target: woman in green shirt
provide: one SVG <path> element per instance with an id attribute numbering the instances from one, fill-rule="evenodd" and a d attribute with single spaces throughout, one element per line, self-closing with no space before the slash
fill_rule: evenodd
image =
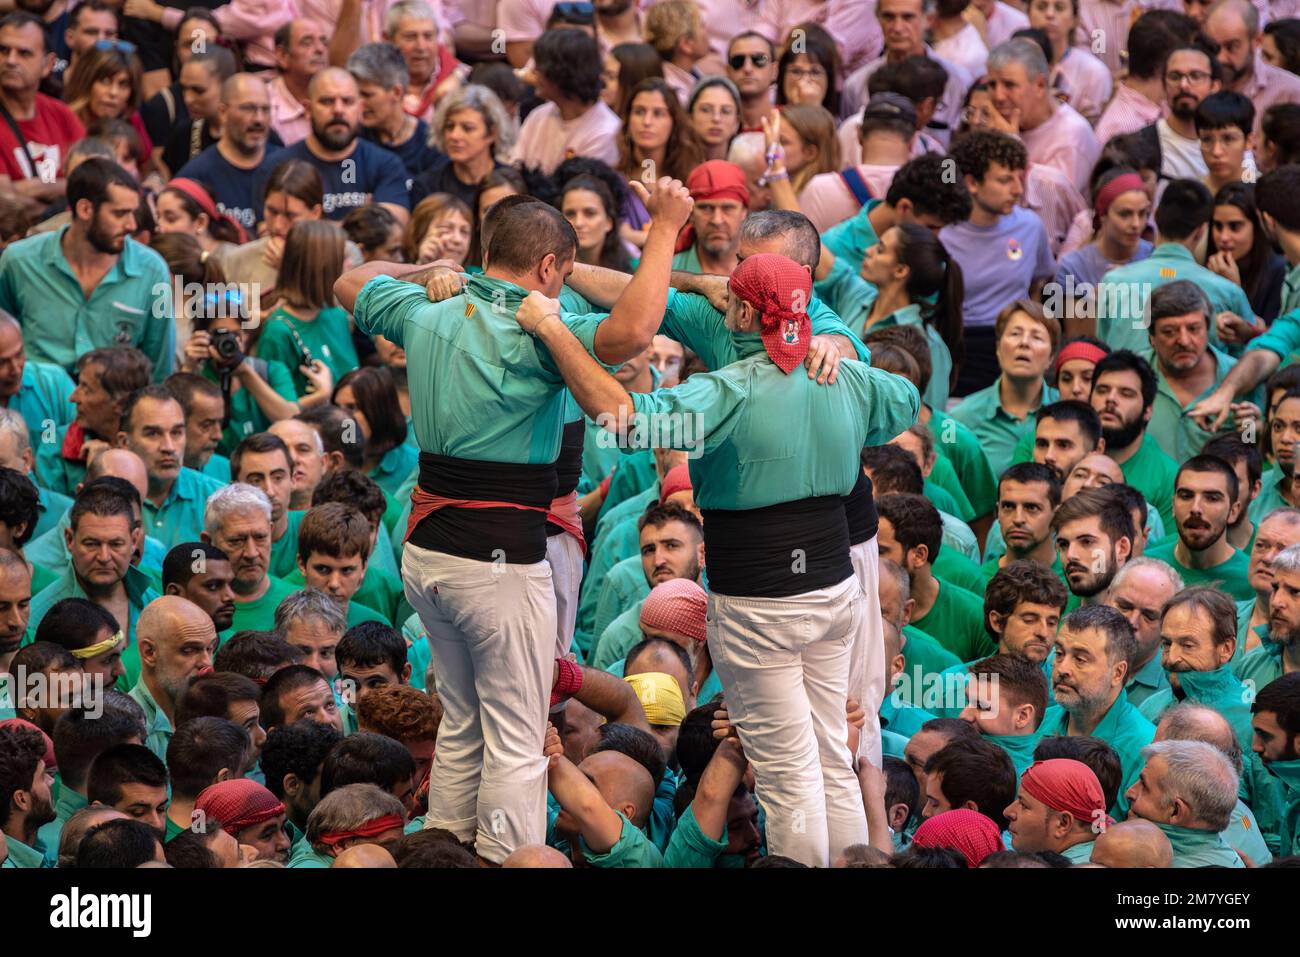
<path id="1" fill-rule="evenodd" d="M 395 495 L 418 465 L 419 449 L 406 443 L 409 431 L 406 419 L 402 414 L 396 387 L 389 369 L 382 367 L 365 367 L 346 373 L 334 389 L 332 402 L 354 415 L 364 440 L 364 472 L 390 494 Z"/>
<path id="2" fill-rule="evenodd" d="M 280 268 L 277 306 L 263 322 L 256 350 L 257 357 L 280 362 L 292 370 L 295 389 L 304 406 L 329 400 L 330 388 L 320 388 L 302 369 L 316 362 L 323 364 L 331 374 L 331 383 L 358 366 L 358 358 L 352 341 L 348 314 L 334 303 L 333 285 L 344 270 L 345 237 L 331 222 L 305 221 L 294 225 L 287 236 Z"/>

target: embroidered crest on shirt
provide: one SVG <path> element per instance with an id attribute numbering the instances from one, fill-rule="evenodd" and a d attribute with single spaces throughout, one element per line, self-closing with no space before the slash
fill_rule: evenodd
<path id="1" fill-rule="evenodd" d="M 1007 256 L 1010 261 L 1019 261 L 1023 255 L 1023 249 L 1016 238 L 1009 238 L 1007 245 Z"/>
<path id="2" fill-rule="evenodd" d="M 1171 267 L 1161 267 L 1159 271 L 1160 278 L 1172 280 L 1177 277 L 1177 270 Z"/>

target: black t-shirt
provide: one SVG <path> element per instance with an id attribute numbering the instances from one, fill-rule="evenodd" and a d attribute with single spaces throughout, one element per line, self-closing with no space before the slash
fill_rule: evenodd
<path id="1" fill-rule="evenodd" d="M 479 185 L 463 183 L 455 174 L 453 164 L 448 156 L 440 154 L 438 159 L 428 168 L 413 179 L 410 188 L 410 195 L 412 208 L 427 196 L 436 193 L 448 193 L 459 198 L 473 210 Z M 505 164 L 496 163 L 494 167 L 499 168 Z"/>
<path id="2" fill-rule="evenodd" d="M 217 141 L 210 131 L 206 120 L 192 120 L 186 124 L 174 126 L 164 146 L 162 157 L 164 163 L 172 175 Z"/>
<path id="3" fill-rule="evenodd" d="M 155 94 L 143 103 L 140 109 L 140 115 L 152 142 L 156 145 L 163 145 L 167 144 L 174 130 L 181 127 L 188 128 L 190 116 L 184 102 L 180 84 L 178 80 L 168 88 Z"/>
<path id="4" fill-rule="evenodd" d="M 395 146 L 381 142 L 373 131 L 363 127 L 360 135 L 368 141 L 396 155 L 403 163 L 410 178 L 414 178 L 444 157 L 442 153 L 428 144 L 428 126 L 423 120 L 417 120 L 417 126 L 414 134 L 403 143 Z M 408 190 L 412 184 L 408 178 Z"/>

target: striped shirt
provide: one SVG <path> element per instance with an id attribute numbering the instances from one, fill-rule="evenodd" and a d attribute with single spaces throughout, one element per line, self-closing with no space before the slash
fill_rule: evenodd
<path id="1" fill-rule="evenodd" d="M 1124 83 L 1120 82 L 1095 127 L 1095 134 L 1099 143 L 1104 146 L 1113 137 L 1136 132 L 1156 122 L 1163 114 L 1163 104 L 1154 102 Z"/>

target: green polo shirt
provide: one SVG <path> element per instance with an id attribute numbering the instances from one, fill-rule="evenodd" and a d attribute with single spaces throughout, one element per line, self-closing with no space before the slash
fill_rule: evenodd
<path id="1" fill-rule="evenodd" d="M 1279 508 L 1292 507 L 1290 502 L 1284 496 L 1284 488 L 1288 490 L 1291 484 L 1291 477 L 1285 475 L 1274 465 L 1265 471 L 1261 478 L 1261 491 L 1250 503 L 1247 510 L 1248 519 L 1257 527 L 1271 512 Z"/>
<path id="2" fill-rule="evenodd" d="M 1143 764 L 1141 749 L 1154 740 L 1155 726 L 1130 703 L 1125 692 L 1121 690 L 1116 699 L 1090 735 L 1107 742 L 1117 754 L 1121 765 L 1121 780 L 1115 804 L 1109 811 L 1117 820 L 1127 817 L 1128 803 L 1125 793 L 1139 777 Z M 1048 707 L 1039 730 L 1041 736 L 1069 735 L 1069 715 L 1060 704 Z"/>
<path id="3" fill-rule="evenodd" d="M 628 651 L 643 639 L 639 621 L 644 599 L 625 610 L 612 621 L 601 634 L 595 646 L 590 663 L 591 667 L 606 669 L 615 662 L 625 657 Z"/>
<path id="4" fill-rule="evenodd" d="M 38 518 L 32 535 L 33 539 L 58 526 L 62 517 L 68 513 L 73 503 L 73 499 L 55 492 L 38 487 Z M 28 475 L 34 481 L 36 476 Z"/>
<path id="5" fill-rule="evenodd" d="M 1300 264 L 1288 264 L 1290 267 L 1283 281 L 1280 304 L 1280 315 L 1285 314 L 1300 308 Z"/>
<path id="6" fill-rule="evenodd" d="M 981 735 L 988 741 L 995 744 L 1003 750 L 1011 759 L 1017 775 L 1017 780 L 1034 762 L 1034 752 L 1042 737 L 1039 731 L 1024 735 Z"/>
<path id="7" fill-rule="evenodd" d="M 1202 570 L 1187 567 L 1175 558 L 1175 549 L 1179 540 L 1176 534 L 1164 542 L 1148 549 L 1146 555 L 1166 562 L 1178 571 L 1187 586 L 1207 585 L 1219 588 L 1230 595 L 1237 601 L 1254 600 L 1255 594 L 1248 581 L 1249 556 L 1236 548 L 1228 560 L 1212 568 Z"/>
<path id="8" fill-rule="evenodd" d="M 278 541 L 272 541 L 268 575 L 277 578 L 287 578 L 297 572 L 298 532 L 306 512 L 290 510 L 287 514 L 288 521 L 285 532 Z"/>
<path id="9" fill-rule="evenodd" d="M 1161 449 L 1178 464 L 1198 454 L 1216 433 L 1207 431 L 1186 413 L 1215 390 L 1235 364 L 1236 360 L 1211 346 L 1209 350 L 1216 367 L 1214 382 L 1186 406 L 1182 405 L 1171 389 L 1157 361 L 1152 362 L 1157 381 L 1157 391 L 1147 432 L 1154 436 Z"/>
<path id="10" fill-rule="evenodd" d="M 834 253 L 838 260 L 845 260 L 854 269 L 860 271 L 867 249 L 876 244 L 880 240 L 869 218 L 869 213 L 882 203 L 883 199 L 871 199 L 852 217 L 837 224 L 821 235 L 822 243 Z"/>
<path id="11" fill-rule="evenodd" d="M 1159 512 L 1164 528 L 1174 528 L 1172 504 L 1175 480 L 1179 464 L 1164 451 L 1148 427 L 1136 453 L 1120 466 L 1125 482 L 1142 493 L 1147 502 Z"/>
<path id="12" fill-rule="evenodd" d="M 52 363 L 72 375 L 79 356 L 96 348 L 118 345 L 135 346 L 151 359 L 155 381 L 161 382 L 172 372 L 176 350 L 171 274 L 160 254 L 128 237 L 115 263 L 87 298 L 60 247 L 68 226 L 11 243 L 0 263 L 0 307 L 22 321 L 27 359 Z"/>
<path id="13" fill-rule="evenodd" d="M 596 853 L 591 850 L 583 839 L 579 837 L 580 848 L 586 860 L 591 866 L 601 868 L 656 868 L 664 866 L 661 853 L 642 830 L 634 826 L 626 816 L 621 812 L 616 812 L 622 820 L 622 829 L 618 841 L 605 853 Z"/>
<path id="14" fill-rule="evenodd" d="M 860 266 L 855 266 L 847 259 L 837 258 L 828 276 L 814 285 L 815 292 L 827 302 L 851 329 L 861 336 L 875 330 L 907 325 L 917 327 L 925 334 L 930 350 L 932 373 L 922 398 L 925 403 L 933 408 L 945 408 L 948 402 L 953 362 L 948 345 L 934 327 L 923 320 L 920 304 L 912 302 L 869 325 L 870 312 L 879 294 L 878 288 L 860 276 Z"/>
<path id="15" fill-rule="evenodd" d="M 123 580 L 129 604 L 129 622 L 118 624 L 124 628 L 128 639 L 121 660 L 126 673 L 118 682 L 118 688 L 124 690 L 131 688 L 139 680 L 140 664 L 139 652 L 135 637 L 135 627 L 142 609 L 160 595 L 147 574 L 130 565 Z M 64 567 L 57 580 L 35 595 L 31 600 L 29 624 L 24 644 L 31 642 L 42 619 L 53 605 L 66 598 L 90 599 L 76 577 L 70 561 Z"/>
<path id="16" fill-rule="evenodd" d="M 1169 689 L 1168 674 L 1163 667 L 1160 654 L 1156 653 L 1145 665 L 1135 671 L 1127 681 L 1125 690 L 1130 703 L 1139 708 L 1152 696 Z"/>
<path id="17" fill-rule="evenodd" d="M 1157 724 L 1164 711 L 1181 701 L 1190 701 L 1211 708 L 1224 717 L 1232 727 L 1244 752 L 1250 751 L 1253 734 L 1250 706 L 1254 696 L 1233 672 L 1228 665 L 1206 672 L 1179 672 L 1180 693 L 1176 695 L 1171 685 L 1149 696 L 1138 709 L 1152 724 Z"/>
<path id="18" fill-rule="evenodd" d="M 674 255 L 672 261 L 672 270 L 678 271 L 702 274 L 703 270 L 698 255 L 696 246 L 693 242 L 690 247 Z"/>
<path id="19" fill-rule="evenodd" d="M 227 457 L 218 453 L 214 452 L 201 469 L 197 470 L 202 475 L 217 481 L 223 485 L 231 483 L 230 463 Z"/>
<path id="20" fill-rule="evenodd" d="M 1278 784 L 1280 789 L 1281 820 L 1279 824 L 1280 846 L 1280 856 L 1286 856 L 1300 854 L 1300 760 L 1274 761 L 1266 765 L 1267 771 Z"/>
<path id="21" fill-rule="evenodd" d="M 615 467 L 603 501 L 597 514 L 598 518 L 614 509 L 623 502 L 642 493 L 647 489 L 657 485 L 659 480 L 652 450 L 623 455 Z M 605 437 L 598 441 L 619 453 L 615 437 L 601 428 Z M 603 477 L 594 484 L 603 481 Z"/>
<path id="22" fill-rule="evenodd" d="M 932 408 L 929 426 L 937 455 L 946 459 L 952 464 L 976 516 L 993 514 L 996 502 L 997 481 L 979 440 L 971 430 L 945 412 Z"/>
<path id="23" fill-rule="evenodd" d="M 145 746 L 165 763 L 167 747 L 173 735 L 174 730 L 168 718 L 144 682 L 140 679 L 130 691 L 129 696 L 137 702 L 144 711 L 146 732 Z"/>
<path id="24" fill-rule="evenodd" d="M 978 596 L 983 594 L 989 576 L 985 575 L 984 570 L 964 553 L 949 547 L 946 539 L 933 563 L 932 569 L 935 576 Z"/>
<path id="25" fill-rule="evenodd" d="M 1142 354 L 1149 350 L 1149 313 L 1146 307 L 1151 289 L 1182 279 L 1192 280 L 1209 298 L 1212 308 L 1212 316 L 1224 311 L 1231 311 L 1249 322 L 1254 316 L 1248 297 L 1241 287 L 1200 265 L 1186 246 L 1167 241 L 1156 246 L 1148 258 L 1118 266 L 1106 272 L 1097 289 L 1097 336 L 1114 350 L 1127 349 Z M 1222 346 L 1211 320 L 1210 339 L 1215 346 Z"/>
<path id="26" fill-rule="evenodd" d="M 633 606 L 639 606 L 650 593 L 650 586 L 645 579 L 644 568 L 639 555 L 634 555 L 612 567 L 601 586 L 593 622 L 593 655 L 597 653 L 598 646 L 606 630 L 625 612 Z M 622 656 L 621 654 L 604 660 L 613 661 Z"/>
<path id="27" fill-rule="evenodd" d="M 348 603 L 346 614 L 348 628 L 366 621 L 377 621 L 392 626 L 392 622 L 387 619 L 380 613 L 353 600 Z"/>
<path id="28" fill-rule="evenodd" d="M 1244 655 L 1235 673 L 1246 687 L 1258 691 L 1286 673 L 1282 645 L 1271 644 L 1253 649 Z"/>
<path id="29" fill-rule="evenodd" d="M 413 472 L 418 470 L 419 448 L 403 442 L 387 452 L 374 469 L 369 472 L 369 477 L 388 493 L 396 497 Z"/>
<path id="30" fill-rule="evenodd" d="M 720 841 L 710 838 L 702 832 L 692 806 L 689 805 L 678 820 L 670 838 L 663 859 L 662 867 L 669 868 L 711 869 L 716 866 L 728 843 L 728 836 L 725 823 Z"/>
<path id="31" fill-rule="evenodd" d="M 1259 349 L 1266 349 L 1275 353 L 1284 365 L 1291 364 L 1300 348 L 1300 307 L 1300 301 L 1288 309 L 1285 309 L 1270 325 L 1266 332 L 1252 340 L 1246 347 L 1247 352 Z M 1288 282 L 1300 269 L 1298 265 L 1288 275 Z"/>
<path id="32" fill-rule="evenodd" d="M 924 723 L 935 718 L 935 714 L 923 708 L 912 705 L 895 693 L 885 695 L 879 710 L 880 727 L 907 738 L 909 738 L 919 731 Z"/>
<path id="33" fill-rule="evenodd" d="M 79 810 L 88 806 L 88 799 L 68 786 L 64 785 L 59 787 L 57 796 L 54 803 L 55 819 L 38 828 L 38 843 L 44 847 L 44 867 L 57 867 L 58 852 L 62 829 L 70 817 Z"/>
<path id="34" fill-rule="evenodd" d="M 913 625 L 906 625 L 903 629 L 904 644 L 903 651 L 906 673 L 910 676 L 915 676 L 917 668 L 921 669 L 921 676 L 940 673 L 955 665 L 961 664 L 961 660 L 932 637 Z"/>
<path id="35" fill-rule="evenodd" d="M 317 852 L 304 837 L 292 850 L 286 866 L 290 868 L 331 868 L 334 858 Z"/>
<path id="36" fill-rule="evenodd" d="M 306 394 L 308 381 L 299 369 L 304 363 L 299 340 L 314 358 L 329 368 L 336 383 L 344 375 L 358 366 L 358 358 L 352 340 L 346 311 L 336 306 L 322 309 L 312 320 L 305 320 L 280 307 L 263 320 L 261 335 L 254 350 L 257 357 L 280 363 L 289 369 L 298 395 Z"/>
<path id="37" fill-rule="evenodd" d="M 1220 832 L 1196 830 L 1153 821 L 1169 840 L 1173 853 L 1173 868 L 1192 868 L 1211 867 L 1244 868 L 1245 864 L 1233 848 L 1227 843 Z"/>
<path id="38" fill-rule="evenodd" d="M 1091 856 L 1095 843 L 1095 839 L 1082 842 L 1072 845 L 1061 852 L 1062 856 L 1070 860 L 1072 864 L 1077 865 L 1085 864 L 1091 862 Z"/>
<path id="39" fill-rule="evenodd" d="M 223 483 L 183 466 L 162 505 L 156 505 L 146 497 L 143 503 L 143 523 L 146 533 L 157 539 L 168 549 L 182 543 L 198 541 L 204 529 L 204 515 L 208 497 L 223 487 Z"/>
<path id="40" fill-rule="evenodd" d="M 5 840 L 8 854 L 0 868 L 9 869 L 39 869 L 46 866 L 43 851 L 25 844 L 13 837 L 6 835 Z"/>
<path id="41" fill-rule="evenodd" d="M 28 358 L 24 366 L 19 391 L 7 400 L 6 406 L 21 414 L 28 428 L 31 447 L 36 451 L 47 443 L 45 439 L 52 441 L 58 428 L 70 424 L 75 418 L 75 408 L 69 399 L 75 386 L 68 373 L 61 366 Z"/>
<path id="42" fill-rule="evenodd" d="M 270 577 L 268 590 L 259 598 L 250 602 L 240 602 L 236 596 L 235 611 L 231 626 L 219 635 L 219 639 L 222 644 L 232 635 L 243 630 L 256 630 L 269 631 L 274 629 L 274 618 L 276 610 L 283 599 L 298 589 L 277 578 Z"/>
<path id="43" fill-rule="evenodd" d="M 974 511 L 949 461 L 936 455 L 934 468 L 924 482 L 923 493 L 941 512 L 945 512 L 966 523 L 975 517 Z"/>
<path id="44" fill-rule="evenodd" d="M 983 628 L 983 603 L 981 598 L 954 585 L 938 580 L 939 590 L 934 604 L 924 616 L 913 621 L 914 626 L 934 638 L 961 661 L 973 661 L 996 652 L 996 644 Z"/>
<path id="45" fill-rule="evenodd" d="M 1027 432 L 1032 435 L 1036 424 L 1036 409 L 1021 420 L 1004 411 L 1000 402 L 1000 376 L 991 386 L 968 395 L 951 412 L 951 417 L 966 426 L 977 438 L 995 475 L 1000 475 L 1012 462 L 1016 445 Z M 1057 400 L 1057 392 L 1043 383 L 1040 407 Z"/>
<path id="46" fill-rule="evenodd" d="M 52 442 L 41 441 L 33 446 L 35 457 L 35 470 L 38 486 L 68 496 L 74 496 L 78 485 L 85 481 L 86 466 L 84 460 L 64 458 L 62 452 L 68 429 L 68 425 L 61 425 L 56 430 Z"/>

